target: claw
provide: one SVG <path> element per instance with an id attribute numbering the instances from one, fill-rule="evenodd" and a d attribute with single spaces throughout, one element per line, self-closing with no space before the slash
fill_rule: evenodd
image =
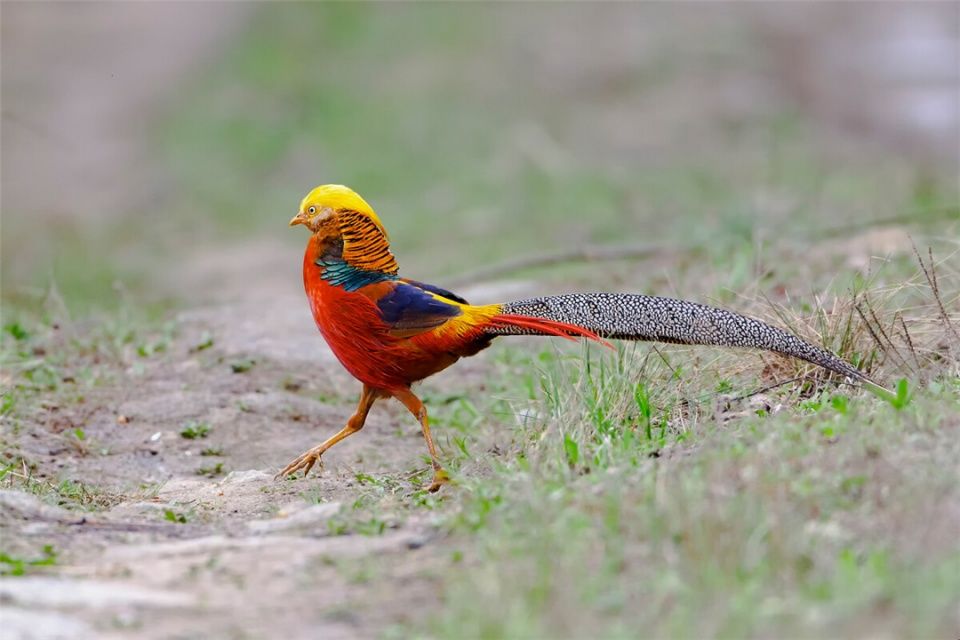
<path id="1" fill-rule="evenodd" d="M 318 469 L 323 467 L 321 458 L 322 452 L 319 447 L 307 451 L 295 459 L 282 470 L 274 476 L 275 480 L 290 476 L 303 469 L 303 477 L 306 477 L 315 464 L 318 464 Z"/>
<path id="2" fill-rule="evenodd" d="M 450 480 L 449 475 L 442 469 L 435 470 L 433 480 L 431 484 L 427 489 L 428 492 L 433 493 L 438 492 L 442 485 L 448 483 Z"/>

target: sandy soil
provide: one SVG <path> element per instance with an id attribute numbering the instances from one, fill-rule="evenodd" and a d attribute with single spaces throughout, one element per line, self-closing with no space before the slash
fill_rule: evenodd
<path id="1" fill-rule="evenodd" d="M 121 385 L 87 401 L 89 413 L 69 416 L 53 405 L 36 418 L 51 437 L 21 442 L 25 454 L 67 477 L 102 486 L 125 487 L 120 503 L 93 516 L 50 507 L 28 494 L 10 491 L 0 495 L 4 548 L 12 553 L 43 541 L 73 560 L 57 576 L 0 581 L 6 638 L 79 638 L 117 634 L 155 637 L 192 636 L 200 628 L 224 630 L 227 635 L 269 635 L 281 628 L 292 637 L 345 636 L 353 625 L 324 622 L 301 612 L 327 609 L 309 606 L 305 583 L 325 583 L 326 605 L 346 601 L 353 590 L 324 559 L 396 552 L 421 545 L 427 531 L 414 526 L 379 537 L 319 537 L 340 499 L 350 500 L 350 464 L 362 457 L 367 473 L 419 458 L 422 444 L 412 425 L 405 439 L 386 432 L 395 414 L 375 411 L 361 448 L 348 442 L 316 487 L 324 503 L 307 502 L 302 483 L 274 483 L 268 472 L 346 421 L 355 385 L 336 369 L 323 380 L 287 380 L 288 390 L 271 388 L 301 364 L 332 358 L 319 340 L 305 345 L 293 337 L 311 329 L 309 315 L 276 311 L 303 307 L 297 288 L 260 283 L 259 291 L 285 291 L 296 300 L 247 298 L 246 305 L 198 310 L 181 318 L 182 344 L 199 344 L 211 334 L 217 346 L 196 354 L 187 350 L 143 371 L 134 385 Z M 65 215 L 103 221 L 164 192 L 165 178 L 147 150 L 150 121 L 165 104 L 167 92 L 190 77 L 244 23 L 251 10 L 242 4 L 194 4 L 188 20 L 177 4 L 55 3 L 5 3 L 3 9 L 3 195 L 5 211 L 55 221 Z M 179 436 L 181 424 L 198 419 L 212 427 L 210 437 L 192 442 Z M 239 613 L 234 598 L 252 585 L 273 596 Z M 90 447 L 75 451 L 61 433 L 83 422 Z M 215 464 L 229 459 L 226 478 L 209 479 L 196 476 L 196 468 Z M 249 372 L 232 375 L 229 362 L 251 357 L 257 362 Z M 168 522 L 161 517 L 166 510 L 190 516 L 187 524 Z M 222 448 L 225 458 L 199 456 L 203 448 Z M 308 398 L 321 392 L 338 400 L 330 406 Z M 198 563 L 219 568 L 193 580 Z M 278 625 L 284 611 L 302 613 Z M 297 282 L 281 269 L 276 279 Z"/>

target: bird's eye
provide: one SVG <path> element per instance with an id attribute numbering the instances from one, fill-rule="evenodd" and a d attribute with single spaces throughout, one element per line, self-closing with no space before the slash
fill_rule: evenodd
<path id="1" fill-rule="evenodd" d="M 316 208 L 315 206 L 311 206 L 310 208 L 309 206 L 308 212 L 311 214 L 315 214 L 316 212 Z"/>

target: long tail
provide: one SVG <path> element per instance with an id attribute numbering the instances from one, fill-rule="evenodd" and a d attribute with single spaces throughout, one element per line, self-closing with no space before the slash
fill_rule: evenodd
<path id="1" fill-rule="evenodd" d="M 873 381 L 853 366 L 827 350 L 813 345 L 786 331 L 758 320 L 725 310 L 701 304 L 676 299 L 635 294 L 592 293 L 550 296 L 501 304 L 502 313 L 486 331 L 493 335 L 578 335 L 596 339 L 602 338 L 667 342 L 681 344 L 758 348 L 798 358 L 817 365 L 835 373 L 874 385 Z"/>

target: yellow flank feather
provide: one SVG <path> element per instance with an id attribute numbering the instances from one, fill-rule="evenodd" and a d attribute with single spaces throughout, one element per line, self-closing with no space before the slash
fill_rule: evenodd
<path id="1" fill-rule="evenodd" d="M 451 318 L 441 326 L 434 330 L 435 335 L 441 337 L 452 334 L 457 335 L 466 335 L 470 332 L 487 325 L 496 316 L 501 312 L 501 305 L 497 304 L 483 305 L 476 305 L 464 304 L 433 294 L 439 299 L 449 304 L 459 307 L 463 314 Z"/>

